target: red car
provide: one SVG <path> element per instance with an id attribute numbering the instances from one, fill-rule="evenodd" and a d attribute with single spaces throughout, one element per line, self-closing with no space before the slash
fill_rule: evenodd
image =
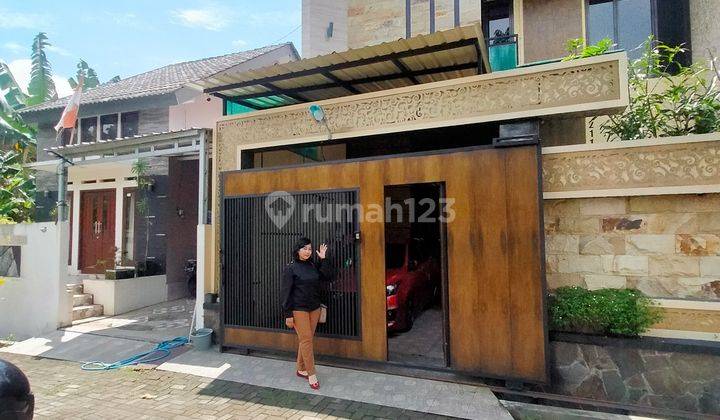
<path id="1" fill-rule="evenodd" d="M 432 304 L 439 294 L 440 290 L 440 271 L 438 262 L 427 253 L 423 251 L 420 240 L 414 239 L 406 243 L 391 243 L 386 245 L 386 292 L 387 326 L 388 331 L 397 332 L 406 331 L 411 329 L 415 319 L 420 313 Z"/>

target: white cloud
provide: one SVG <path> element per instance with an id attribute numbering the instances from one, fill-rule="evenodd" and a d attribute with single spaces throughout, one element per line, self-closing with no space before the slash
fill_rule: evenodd
<path id="1" fill-rule="evenodd" d="M 17 59 L 19 60 L 14 60 L 8 63 L 8 66 L 13 75 L 21 90 L 27 94 L 27 88 L 30 81 L 30 77 L 31 67 L 32 64 L 31 59 Z"/>
<path id="2" fill-rule="evenodd" d="M 53 45 L 49 45 L 44 48 L 48 51 L 53 52 L 62 56 L 70 57 L 74 55 L 64 48 Z"/>
<path id="3" fill-rule="evenodd" d="M 56 91 L 59 98 L 71 95 L 73 91 L 66 77 L 58 75 L 52 75 L 52 79 L 55 85 Z"/>
<path id="4" fill-rule="evenodd" d="M 19 28 L 30 29 L 38 29 L 42 30 L 49 26 L 51 20 L 48 15 L 27 13 L 13 12 L 6 9 L 0 9 L 0 28 L 7 29 L 15 29 Z"/>
<path id="5" fill-rule="evenodd" d="M 232 41 L 232 45 L 236 47 L 244 47 L 248 45 L 248 42 L 243 40 L 234 40 L 236 41 Z"/>
<path id="6" fill-rule="evenodd" d="M 26 51 L 30 52 L 30 47 L 25 47 L 15 42 L 8 42 L 3 45 L 3 49 L 4 48 L 14 53 L 20 53 Z"/>
<path id="7" fill-rule="evenodd" d="M 289 12 L 274 11 L 270 12 L 256 13 L 250 14 L 247 18 L 248 22 L 254 26 L 260 27 L 275 26 L 275 27 L 280 26 L 294 27 L 300 24 L 302 19 L 301 12 L 297 11 Z"/>
<path id="8" fill-rule="evenodd" d="M 171 14 L 173 22 L 187 27 L 200 28 L 209 30 L 218 31 L 228 26 L 231 22 L 234 15 L 231 11 L 223 9 L 213 6 L 202 9 L 181 9 L 172 11 Z"/>
<path id="9" fill-rule="evenodd" d="M 31 73 L 32 63 L 30 59 L 20 59 L 11 61 L 8 65 L 16 81 L 23 92 L 28 93 L 27 89 L 31 78 Z M 67 79 L 67 77 L 59 75 L 53 75 L 52 79 L 55 85 L 58 97 L 62 97 L 70 95 L 73 91 Z"/>

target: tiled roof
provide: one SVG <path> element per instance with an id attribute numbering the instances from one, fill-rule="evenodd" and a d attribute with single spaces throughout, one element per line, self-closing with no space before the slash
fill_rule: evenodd
<path id="1" fill-rule="evenodd" d="M 90 104 L 165 94 L 173 92 L 187 84 L 210 76 L 267 53 L 284 46 L 288 44 L 278 44 L 241 52 L 169 65 L 120 80 L 114 83 L 105 83 L 82 93 L 81 104 Z M 20 113 L 26 113 L 64 107 L 70 96 L 49 101 L 19 110 Z"/>

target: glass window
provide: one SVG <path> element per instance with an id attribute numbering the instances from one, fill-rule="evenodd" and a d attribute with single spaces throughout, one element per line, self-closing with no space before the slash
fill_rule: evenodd
<path id="1" fill-rule="evenodd" d="M 115 139 L 117 136 L 117 126 L 118 114 L 111 114 L 109 115 L 104 115 L 100 117 L 101 133 L 101 139 L 105 140 L 108 139 Z"/>
<path id="2" fill-rule="evenodd" d="M 653 33 L 652 0 L 589 0 L 588 5 L 587 26 L 588 42 L 593 44 L 604 38 L 611 38 L 616 44 L 618 48 L 626 50 L 630 61 L 639 58 L 642 54 L 641 48 L 637 48 Z"/>
<path id="3" fill-rule="evenodd" d="M 83 118 L 81 121 L 80 137 L 81 141 L 85 143 L 89 142 L 93 142 L 97 141 L 97 117 L 92 117 L 88 118 Z"/>
<path id="4" fill-rule="evenodd" d="M 138 112 L 132 112 L 130 113 L 123 113 L 121 116 L 121 127 L 122 133 L 121 137 L 127 137 L 137 135 L 139 134 L 139 116 Z"/>
<path id="5" fill-rule="evenodd" d="M 603 0 L 605 1 L 590 1 L 588 9 L 588 22 L 587 26 L 588 42 L 594 44 L 604 38 L 609 38 L 615 40 L 615 32 L 614 6 L 612 1 Z"/>
<path id="6" fill-rule="evenodd" d="M 642 49 L 638 48 L 652 33 L 652 19 L 651 0 L 619 0 L 617 3 L 617 12 L 618 20 L 617 24 L 618 30 L 617 44 L 628 52 L 628 56 L 631 60 L 639 58 L 642 54 Z"/>

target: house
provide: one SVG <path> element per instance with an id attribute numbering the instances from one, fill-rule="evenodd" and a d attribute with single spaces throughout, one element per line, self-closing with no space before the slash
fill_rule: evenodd
<path id="1" fill-rule="evenodd" d="M 492 1 L 303 1 L 303 60 L 227 75 L 225 81 L 204 80 L 194 83 L 206 92 L 236 103 L 270 97 L 280 102 L 277 107 L 221 117 L 215 126 L 212 281 L 204 283 L 221 301 L 205 307 L 206 321 L 215 317 L 221 351 L 232 347 L 257 354 L 295 351 L 295 337 L 284 326 L 279 305 L 279 277 L 293 240 L 303 234 L 330 245 L 340 280 L 327 287 L 329 323 L 320 327 L 315 349 L 319 357 L 356 368 L 379 368 L 422 377 L 425 370 L 502 379 L 511 387 L 541 383 L 558 393 L 656 406 L 687 407 L 675 394 L 644 385 L 629 392 L 638 374 L 652 377 L 653 363 L 642 361 L 646 350 L 669 353 L 683 361 L 658 374 L 657 381 L 689 376 L 718 361 L 715 355 L 697 362 L 697 352 L 711 352 L 718 333 L 717 283 L 710 265 L 716 256 L 717 224 L 718 178 L 690 180 L 684 174 L 702 172 L 697 166 L 717 153 L 717 134 L 633 144 L 593 144 L 592 118 L 621 112 L 629 103 L 627 67 L 635 46 L 652 34 L 669 43 L 698 44 L 682 60 L 705 60 L 704 50 L 720 46 L 720 36 L 703 25 L 708 16 L 718 16 L 717 2 L 536 0 Z M 591 288 L 638 287 L 667 310 L 668 321 L 652 328 L 641 344 L 549 338 L 545 292 L 567 284 Z M 425 271 L 429 260 L 440 264 L 431 301 L 401 298 L 403 286 L 392 270 Z M 606 35 L 615 38 L 621 50 L 585 59 L 563 61 L 565 40 L 579 37 L 594 42 Z M 374 206 L 384 209 L 413 198 L 399 213 L 409 218 L 425 210 L 417 201 L 434 203 L 429 225 L 383 218 L 365 210 Z M 437 211 L 442 199 L 453 199 L 454 222 L 439 220 Z M 712 381 L 698 378 L 702 383 L 690 398 L 698 401 L 713 389 Z M 579 365 L 594 365 L 581 379 L 569 372 Z M 658 167 L 688 166 L 682 173 L 654 171 Z M 400 333 L 393 328 L 397 321 L 415 327 Z M 433 245 L 419 252 L 411 248 L 421 242 Z M 592 373 L 610 366 L 609 377 Z M 359 208 L 354 214 L 332 209 Z M 683 265 L 668 268 L 667 259 Z"/>
<path id="2" fill-rule="evenodd" d="M 78 275 L 76 282 L 85 281 L 85 292 L 94 294 L 95 306 L 82 297 L 75 318 L 98 314 L 103 304 L 107 316 L 139 307 L 188 295 L 186 275 L 183 270 L 187 261 L 196 259 L 198 225 L 208 224 L 206 174 L 212 163 L 208 153 L 212 148 L 212 128 L 216 119 L 225 113 L 225 101 L 187 86 L 194 81 L 207 78 L 222 78 L 225 71 L 241 71 L 295 60 L 299 57 L 292 44 L 282 44 L 208 58 L 169 65 L 114 82 L 109 82 L 83 92 L 76 130 L 65 132 L 60 144 L 56 143 L 54 128 L 69 98 L 58 99 L 22 109 L 20 113 L 24 119 L 38 127 L 37 162 L 31 165 L 37 170 L 37 222 L 54 220 L 58 186 L 57 168 L 60 156 L 70 161 L 67 182 L 70 227 L 68 267 L 70 275 Z M 131 290 L 120 296 L 115 283 L 102 281 L 106 269 L 135 266 L 141 268 Z M 140 159 L 148 163 L 144 175 L 152 182 L 147 196 L 138 190 L 138 174 L 133 172 L 133 164 Z"/>

